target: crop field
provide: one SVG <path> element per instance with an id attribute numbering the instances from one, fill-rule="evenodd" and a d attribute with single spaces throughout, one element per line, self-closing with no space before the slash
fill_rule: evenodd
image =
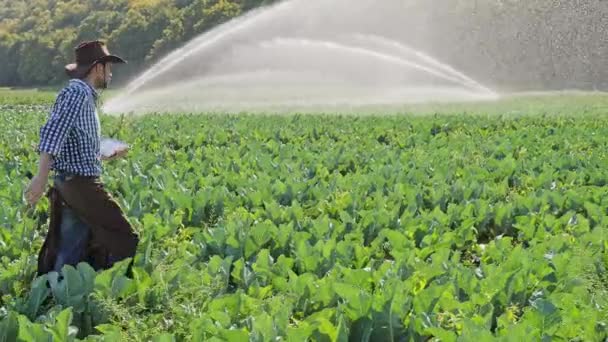
<path id="1" fill-rule="evenodd" d="M 26 208 L 22 195 L 29 173 L 36 173 L 38 129 L 47 117 L 53 93 L 0 91 L 0 309 L 0 341 L 495 341 L 605 341 L 608 330 L 608 95 L 527 96 L 480 104 L 427 107 L 398 114 L 340 115 L 177 114 L 134 117 L 102 117 L 102 133 L 132 144 L 128 158 L 105 164 L 103 179 L 141 236 L 132 279 L 124 276 L 125 262 L 97 274 L 86 264 L 65 268 L 62 281 L 54 273 L 35 279 L 37 255 L 48 226 L 48 200 L 43 198 L 35 210 Z"/>

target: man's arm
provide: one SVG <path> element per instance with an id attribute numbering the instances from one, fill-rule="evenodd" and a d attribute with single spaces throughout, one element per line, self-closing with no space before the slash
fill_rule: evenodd
<path id="1" fill-rule="evenodd" d="M 25 193 L 25 198 L 30 205 L 34 205 L 43 195 L 47 185 L 53 157 L 59 154 L 70 130 L 86 98 L 86 94 L 82 91 L 77 89 L 69 89 L 61 92 L 58 96 L 50 117 L 46 124 L 40 129 L 40 143 L 38 147 L 38 151 L 40 155 L 39 167 L 37 175 L 33 178 Z"/>
<path id="2" fill-rule="evenodd" d="M 52 160 L 52 156 L 46 152 L 42 152 L 40 156 L 39 166 L 38 173 L 37 175 L 42 177 L 47 178 L 50 172 Z"/>
<path id="3" fill-rule="evenodd" d="M 41 198 L 46 188 L 50 171 L 52 159 L 51 155 L 45 152 L 42 152 L 40 158 L 39 167 L 37 175 L 33 178 L 27 190 L 26 189 L 25 197 L 29 205 L 33 205 Z"/>

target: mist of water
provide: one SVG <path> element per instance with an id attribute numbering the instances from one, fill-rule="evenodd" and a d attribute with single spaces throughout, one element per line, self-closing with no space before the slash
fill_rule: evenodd
<path id="1" fill-rule="evenodd" d="M 477 48 L 443 54 L 436 51 L 448 51 L 443 40 L 453 31 L 467 32 L 462 23 L 466 18 L 452 14 L 454 7 L 471 6 L 457 1 L 385 0 L 381 2 L 370 0 L 287 0 L 270 7 L 260 9 L 233 20 L 197 37 L 179 49 L 174 51 L 133 80 L 120 95 L 110 100 L 103 108 L 106 113 L 140 113 L 166 111 L 170 112 L 222 110 L 226 111 L 311 110 L 376 105 L 397 105 L 409 103 L 494 100 L 500 97 L 495 85 L 499 68 L 491 68 L 490 54 L 482 41 L 467 45 L 466 39 L 450 42 L 455 46 L 480 46 Z M 455 66 L 451 61 L 459 61 L 467 70 Z M 479 80 L 476 75 L 485 75 L 484 80 Z M 485 79 L 492 81 L 492 85 L 486 84 Z M 483 22 L 475 18 L 474 23 Z"/>

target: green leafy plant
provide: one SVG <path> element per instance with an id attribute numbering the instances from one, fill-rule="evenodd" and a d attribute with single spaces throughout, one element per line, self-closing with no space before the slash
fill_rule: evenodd
<path id="1" fill-rule="evenodd" d="M 102 116 L 102 128 L 133 145 L 128 158 L 105 165 L 104 181 L 141 235 L 131 279 L 125 276 L 128 259 L 109 270 L 97 272 L 84 263 L 35 278 L 35 258 L 47 228 L 48 203 L 43 199 L 35 213 L 22 210 L 22 176 L 36 167 L 37 157 L 31 148 L 47 113 L 35 105 L 0 105 L 0 153 L 4 156 L 0 169 L 0 341 L 82 340 L 91 341 L 138 340 L 155 341 L 292 341 L 401 340 L 458 341 L 463 339 L 600 341 L 608 338 L 608 296 L 605 179 L 607 122 L 604 99 L 585 115 L 575 101 L 567 115 L 494 116 L 483 114 L 421 116 L 319 116 L 183 115 L 118 118 Z M 530 114 L 539 111 L 530 104 Z"/>

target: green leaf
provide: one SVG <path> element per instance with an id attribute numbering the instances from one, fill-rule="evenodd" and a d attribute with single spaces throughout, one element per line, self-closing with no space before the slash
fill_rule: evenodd
<path id="1" fill-rule="evenodd" d="M 249 237 L 245 244 L 245 258 L 248 259 L 253 255 L 257 253 L 272 237 L 276 235 L 277 228 L 273 223 L 268 220 L 260 224 L 251 227 L 249 233 Z"/>
<path id="2" fill-rule="evenodd" d="M 470 337 L 474 337 L 481 341 L 489 341 L 495 339 L 491 332 L 484 327 L 476 324 L 470 319 L 465 319 L 464 321 L 462 335 L 456 341 L 468 341 Z"/>
<path id="3" fill-rule="evenodd" d="M 230 294 L 218 297 L 213 300 L 209 305 L 209 310 L 214 311 L 221 311 L 228 312 L 233 315 L 238 314 L 240 310 L 241 300 L 241 296 L 238 292 L 234 294 Z"/>
<path id="4" fill-rule="evenodd" d="M 445 342 L 456 342 L 458 337 L 457 336 L 454 332 L 437 327 L 430 327 L 426 329 L 425 328 L 424 334 L 426 335 L 430 335 L 436 338 L 440 341 Z"/>
<path id="5" fill-rule="evenodd" d="M 374 322 L 371 318 L 364 317 L 352 322 L 349 329 L 348 333 L 350 336 L 350 338 L 359 341 L 370 341 L 374 328 Z M 344 320 L 341 318 L 339 321 L 339 328 L 340 334 L 344 334 L 344 331 L 346 328 Z"/>
<path id="6" fill-rule="evenodd" d="M 77 269 L 80 275 L 82 283 L 84 293 L 92 293 L 94 290 L 95 280 L 97 273 L 88 263 L 82 262 L 77 265 Z"/>
<path id="7" fill-rule="evenodd" d="M 312 335 L 315 329 L 315 328 L 306 322 L 300 322 L 299 326 L 295 327 L 291 327 L 291 326 L 287 328 L 287 342 L 294 342 L 307 341 Z"/>
<path id="8" fill-rule="evenodd" d="M 559 309 L 550 301 L 542 298 L 540 298 L 532 302 L 532 307 L 534 307 L 541 316 L 540 320 L 542 321 L 541 328 L 542 332 L 550 331 L 558 325 L 562 320 Z"/>
<path id="9" fill-rule="evenodd" d="M 536 299 L 532 304 L 532 306 L 538 310 L 542 315 L 548 316 L 553 314 L 559 310 L 557 308 L 554 304 L 547 300 L 543 299 Z"/>
<path id="10" fill-rule="evenodd" d="M 328 319 L 324 318 L 319 318 L 315 321 L 318 325 L 318 331 L 322 334 L 326 336 L 332 341 L 337 341 L 338 335 L 338 330 Z"/>
<path id="11" fill-rule="evenodd" d="M 134 266 L 133 271 L 136 289 L 138 300 L 140 305 L 145 305 L 146 303 L 147 296 L 150 292 L 152 288 L 153 283 L 152 279 L 148 273 L 145 270 L 135 267 Z"/>
<path id="12" fill-rule="evenodd" d="M 210 317 L 218 323 L 221 327 L 228 328 L 230 325 L 232 321 L 231 315 L 228 312 L 216 310 L 214 310 L 209 313 Z"/>
<path id="13" fill-rule="evenodd" d="M 94 282 L 94 289 L 108 296 L 115 298 L 126 296 L 133 293 L 136 293 L 137 287 L 133 280 L 126 277 L 126 273 L 130 259 L 126 259 L 116 263 L 111 269 L 104 270 L 97 275 Z"/>
<path id="14" fill-rule="evenodd" d="M 240 260 L 235 261 L 233 265 L 234 267 L 231 273 L 231 275 L 236 284 L 243 288 L 247 288 L 255 278 L 255 274 L 251 271 L 250 267 L 245 265 L 243 259 L 238 259 Z"/>
<path id="15" fill-rule="evenodd" d="M 25 316 L 19 316 L 19 339 L 25 342 L 32 342 L 53 341 L 53 335 L 45 329 L 42 325 L 33 323 L 28 320 Z"/>
<path id="16" fill-rule="evenodd" d="M 9 342 L 16 341 L 18 335 L 19 329 L 19 325 L 18 316 L 13 312 L 12 312 L 0 322 L 0 342 Z"/>
<path id="17" fill-rule="evenodd" d="M 48 277 L 45 275 L 35 279 L 33 283 L 24 309 L 24 313 L 29 319 L 34 320 L 36 317 L 39 309 L 41 305 L 44 301 L 49 295 L 51 291 L 47 286 Z"/>
<path id="18" fill-rule="evenodd" d="M 153 342 L 175 342 L 176 340 L 173 334 L 165 333 L 163 333 L 163 334 L 155 336 L 153 339 Z"/>
<path id="19" fill-rule="evenodd" d="M 447 285 L 439 286 L 441 285 L 432 285 L 422 290 L 418 294 L 414 299 L 414 309 L 416 313 L 427 313 L 434 312 L 436 306 L 444 292 L 448 290 L 449 286 Z M 422 280 L 422 284 L 426 284 L 426 282 Z"/>
<path id="20" fill-rule="evenodd" d="M 253 323 L 253 327 L 252 331 L 258 334 L 263 337 L 263 341 L 268 341 L 275 340 L 277 335 L 272 317 L 265 313 L 256 316 L 252 318 Z"/>
<path id="21" fill-rule="evenodd" d="M 77 333 L 78 329 L 70 325 L 72 322 L 73 317 L 73 313 L 72 308 L 67 308 L 59 313 L 56 319 L 55 325 L 48 328 L 52 335 L 55 341 L 73 341 Z"/>
<path id="22" fill-rule="evenodd" d="M 102 324 L 97 326 L 96 325 L 95 329 L 105 336 L 106 336 L 110 339 L 122 339 L 121 332 L 121 328 L 114 325 L 108 324 Z"/>
<path id="23" fill-rule="evenodd" d="M 334 341 L 337 342 L 348 342 L 349 340 L 349 332 L 344 317 L 340 317 L 339 322 L 337 329 L 337 335 Z M 369 324 L 369 329 L 365 331 L 365 332 L 364 336 L 359 340 L 361 341 L 368 341 L 372 331 L 371 324 Z"/>
<path id="24" fill-rule="evenodd" d="M 343 299 L 348 308 L 349 319 L 356 320 L 362 317 L 367 317 L 371 311 L 372 299 L 368 293 L 349 284 L 339 283 L 334 283 L 334 292 Z"/>
<path id="25" fill-rule="evenodd" d="M 248 331 L 244 329 L 238 329 L 240 330 L 233 329 L 235 330 L 223 330 L 221 333 L 222 338 L 227 342 L 237 342 L 248 341 L 249 339 L 249 335 Z"/>
<path id="26" fill-rule="evenodd" d="M 88 296 L 93 292 L 96 273 L 91 266 L 85 263 L 80 263 L 77 268 L 67 265 L 63 267 L 62 272 L 64 278 L 60 280 L 58 272 L 52 272 L 48 274 L 48 278 L 52 293 L 59 304 L 65 307 L 71 307 L 74 313 L 83 313 L 86 309 L 86 304 L 88 300 Z M 28 305 L 29 313 L 35 316 L 35 311 L 46 296 L 46 286 L 42 278 L 36 281 L 34 288 L 38 291 L 33 295 L 37 296 Z"/>
<path id="27" fill-rule="evenodd" d="M 511 325 L 499 332 L 500 336 L 499 341 L 507 342 L 534 341 L 541 341 L 540 329 L 531 325 L 527 322 L 523 321 L 516 324 Z"/>
<path id="28" fill-rule="evenodd" d="M 75 312 L 80 313 L 85 310 L 85 296 L 89 294 L 86 291 L 79 273 L 72 265 L 65 265 L 62 270 L 63 279 L 59 280 L 59 274 L 56 272 L 52 272 L 48 274 L 49 283 L 53 294 L 58 303 L 66 307 L 71 307 Z"/>

